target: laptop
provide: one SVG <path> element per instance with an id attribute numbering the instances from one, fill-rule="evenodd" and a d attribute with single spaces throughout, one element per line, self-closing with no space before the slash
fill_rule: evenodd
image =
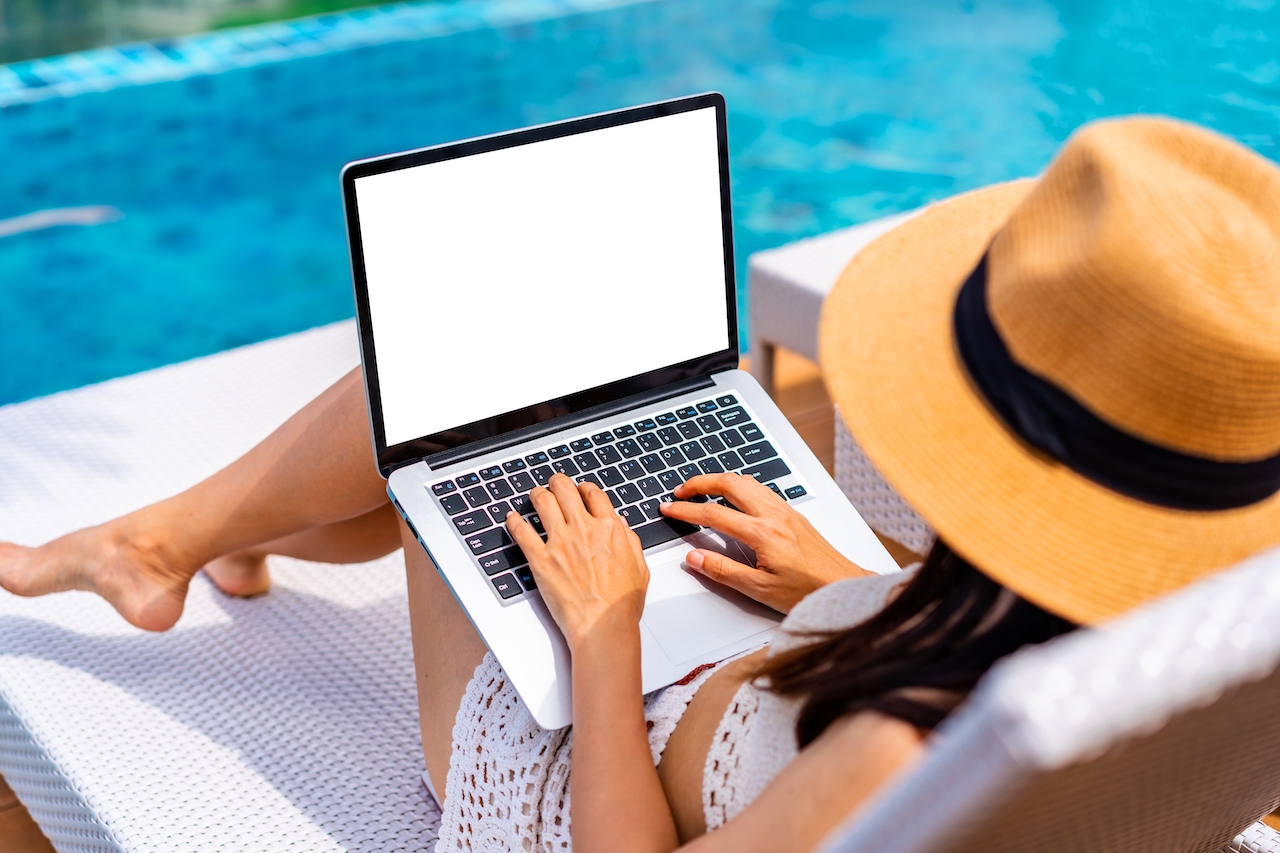
<path id="1" fill-rule="evenodd" d="M 505 530 L 504 517 L 513 508 L 542 530 L 528 493 L 557 472 L 599 485 L 643 543 L 651 577 L 641 628 L 643 689 L 648 692 L 675 682 L 702 665 L 766 643 L 783 616 L 689 571 L 682 558 L 693 547 L 713 548 L 749 564 L 754 556 L 744 545 L 715 532 L 665 519 L 658 510 L 679 483 L 697 474 L 732 470 L 758 479 L 810 520 L 840 551 L 867 569 L 885 573 L 898 567 L 767 394 L 740 369 L 724 98 L 710 93 L 350 163 L 342 176 L 364 377 L 375 455 L 393 501 L 541 727 L 560 728 L 572 722 L 569 654 L 522 553 Z"/>

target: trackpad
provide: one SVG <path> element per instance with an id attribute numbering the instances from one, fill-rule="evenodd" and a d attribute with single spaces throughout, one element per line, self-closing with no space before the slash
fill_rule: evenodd
<path id="1" fill-rule="evenodd" d="M 782 615 L 740 594 L 706 579 L 683 566 L 683 558 L 690 548 L 673 548 L 649 559 L 651 579 L 643 617 L 644 622 L 674 666 L 699 658 L 717 649 L 775 627 L 783 619 Z M 710 547 L 712 542 L 699 542 L 700 547 Z M 735 553 L 735 560 L 743 558 Z"/>

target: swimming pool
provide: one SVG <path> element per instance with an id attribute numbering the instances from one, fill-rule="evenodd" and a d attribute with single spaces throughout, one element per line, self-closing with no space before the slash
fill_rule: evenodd
<path id="1" fill-rule="evenodd" d="M 124 216 L 89 227 L 55 227 L 0 238 L 0 403 L 17 401 L 341 319 L 353 315 L 337 176 L 350 159 L 713 88 L 728 98 L 740 289 L 749 252 L 908 208 L 979 185 L 1038 172 L 1071 129 L 1094 117 L 1147 110 L 1207 123 L 1274 159 L 1280 158 L 1280 11 L 1273 0 L 1139 2 L 938 0 L 656 0 L 604 3 L 600 10 L 576 13 L 555 3 L 485 0 L 500 24 L 446 28 L 334 47 L 323 44 L 216 73 L 42 99 L 0 108 L 0 220 L 51 208 L 108 204 Z M 441 6 L 456 18 L 482 3 Z"/>

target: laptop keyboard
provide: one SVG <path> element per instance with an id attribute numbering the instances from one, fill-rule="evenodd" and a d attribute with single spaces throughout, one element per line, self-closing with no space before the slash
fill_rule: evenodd
<path id="1" fill-rule="evenodd" d="M 765 483 L 784 499 L 793 500 L 808 494 L 803 484 L 782 488 L 774 482 L 793 473 L 766 434 L 733 395 L 723 395 L 636 421 L 628 422 L 446 480 L 428 486 L 502 601 L 513 601 L 537 587 L 522 551 L 514 544 L 504 525 L 507 513 L 514 510 L 524 516 L 545 539 L 547 534 L 527 494 L 537 485 L 545 485 L 555 472 L 565 473 L 579 483 L 589 481 L 604 489 L 616 510 L 636 533 L 645 549 L 697 532 L 699 527 L 662 516 L 659 504 L 674 500 L 673 489 L 695 475 L 733 471 Z M 701 496 L 694 501 L 716 500 L 731 507 L 726 499 Z"/>

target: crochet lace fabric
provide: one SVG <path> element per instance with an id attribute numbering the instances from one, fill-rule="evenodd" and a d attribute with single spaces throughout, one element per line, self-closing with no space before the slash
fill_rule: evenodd
<path id="1" fill-rule="evenodd" d="M 448 772 L 437 851 L 443 853 L 459 851 L 541 853 L 571 850 L 569 773 L 573 729 L 545 730 L 538 726 L 492 654 L 488 654 L 477 668 L 463 698 L 453 732 L 454 743 Z M 701 665 L 678 683 L 645 696 L 645 714 L 652 757 L 656 766 L 687 705 L 719 664 Z"/>
<path id="2" fill-rule="evenodd" d="M 797 699 L 778 696 L 750 681 L 743 684 L 730 702 L 715 734 L 705 762 L 702 797 L 707 831 L 719 828 L 744 810 L 798 753 L 794 732 L 801 704 Z M 897 574 L 844 580 L 819 589 L 800 602 L 782 623 L 783 630 L 771 645 L 770 656 L 808 643 L 807 633 L 846 629 L 861 623 L 880 611 L 894 594 L 914 573 L 914 568 Z"/>

